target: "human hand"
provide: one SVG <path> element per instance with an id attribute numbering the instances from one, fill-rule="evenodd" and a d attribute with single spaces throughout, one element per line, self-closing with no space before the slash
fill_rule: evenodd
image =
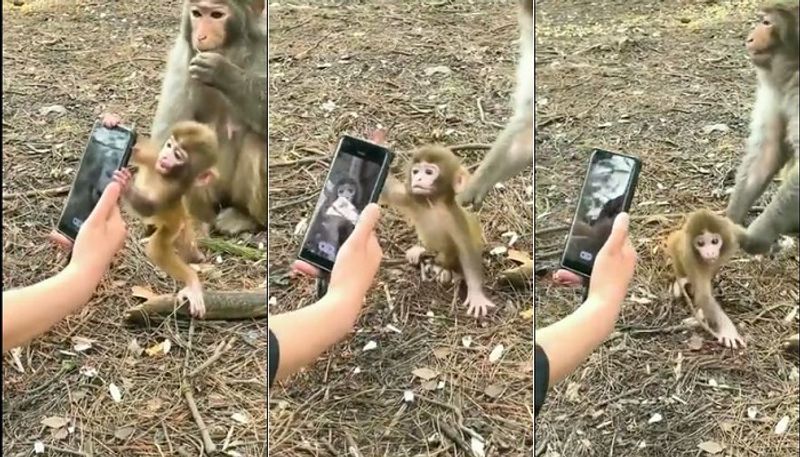
<path id="1" fill-rule="evenodd" d="M 584 277 L 565 269 L 558 269 L 553 275 L 553 281 L 558 285 L 568 286 L 573 287 L 577 287 L 583 285 L 584 281 Z"/>
<path id="2" fill-rule="evenodd" d="M 105 189 L 99 201 L 79 230 L 72 251 L 71 265 L 80 270 L 93 275 L 102 276 L 108 268 L 114 255 L 120 250 L 124 243 L 127 232 L 126 224 L 122 218 L 118 202 L 122 189 L 119 183 L 113 181 Z"/>
<path id="3" fill-rule="evenodd" d="M 375 232 L 375 228 L 380 216 L 380 207 L 374 203 L 368 205 L 362 212 L 358 221 L 353 231 L 338 251 L 329 282 L 328 291 L 342 296 L 363 298 L 371 285 L 377 272 L 382 256 L 382 251 Z"/>
<path id="4" fill-rule="evenodd" d="M 598 253 L 595 261 L 589 287 L 588 297 L 589 301 L 594 299 L 604 302 L 620 305 L 624 299 L 634 272 L 637 261 L 637 255 L 629 238 L 629 215 L 621 212 L 615 219 L 608 239 Z"/>

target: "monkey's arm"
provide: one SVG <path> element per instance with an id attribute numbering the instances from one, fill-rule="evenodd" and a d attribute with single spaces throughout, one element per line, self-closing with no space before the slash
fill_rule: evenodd
<path id="1" fill-rule="evenodd" d="M 266 69 L 266 58 L 260 51 L 255 53 L 255 61 L 246 69 L 239 67 L 222 54 L 207 52 L 198 53 L 192 60 L 190 64 L 190 74 L 206 84 L 217 89 L 237 111 L 242 121 L 251 129 L 256 132 L 266 132 L 267 126 L 267 74 L 261 69 Z"/>
<path id="2" fill-rule="evenodd" d="M 168 56 L 166 73 L 162 85 L 158 103 L 151 129 L 151 139 L 154 144 L 163 145 L 168 138 L 171 127 L 178 121 L 191 119 L 193 114 L 188 81 L 188 64 L 190 57 L 190 49 L 183 36 L 179 34 Z"/>
<path id="3" fill-rule="evenodd" d="M 164 211 L 168 204 L 165 202 L 160 202 L 155 198 L 147 193 L 139 189 L 136 185 L 132 185 L 125 190 L 124 197 L 137 214 L 144 218 L 152 217 L 157 214 Z"/>
<path id="4" fill-rule="evenodd" d="M 696 271 L 689 273 L 689 278 L 694 294 L 693 300 L 695 305 L 703 311 L 704 318 L 711 325 L 714 335 L 721 344 L 727 347 L 731 347 L 736 348 L 738 342 L 743 348 L 746 344 L 738 332 L 737 328 L 721 307 L 713 295 L 711 279 L 704 274 L 700 274 Z"/>
<path id="5" fill-rule="evenodd" d="M 400 208 L 404 208 L 408 206 L 409 202 L 409 196 L 404 186 L 397 178 L 390 174 L 387 176 L 384 187 L 379 200 L 381 203 Z"/>
<path id="6" fill-rule="evenodd" d="M 512 118 L 505 128 L 495 141 L 486 157 L 469 181 L 466 187 L 457 197 L 460 204 L 467 205 L 471 204 L 476 207 L 480 206 L 488 193 L 495 184 L 504 181 L 521 172 L 532 164 L 533 159 L 532 136 L 532 125 L 528 116 Z"/>
<path id="7" fill-rule="evenodd" d="M 741 248 L 750 255 L 767 253 L 780 235 L 796 232 L 800 227 L 800 190 L 798 167 L 796 163 L 787 181 L 783 183 L 772 200 L 765 209 L 749 226 L 740 240 Z"/>
<path id="8" fill-rule="evenodd" d="M 753 113 L 753 119 L 751 123 L 751 133 L 748 139 L 746 154 L 737 172 L 735 187 L 730 199 L 726 214 L 733 222 L 741 224 L 751 206 L 764 191 L 766 187 L 775 174 L 779 171 L 790 157 L 784 143 L 784 135 L 787 127 L 773 105 L 774 99 L 766 90 L 760 87 Z"/>

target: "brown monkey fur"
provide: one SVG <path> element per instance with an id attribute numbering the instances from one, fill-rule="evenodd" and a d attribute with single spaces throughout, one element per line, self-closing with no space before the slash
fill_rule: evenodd
<path id="1" fill-rule="evenodd" d="M 145 223 L 155 227 L 155 232 L 151 235 L 147 245 L 146 252 L 151 261 L 173 278 L 187 286 L 177 295 L 188 300 L 191 313 L 196 317 L 203 317 L 205 311 L 200 280 L 197 274 L 186 262 L 202 261 L 203 256 L 197 247 L 193 221 L 186 205 L 186 197 L 192 188 L 209 185 L 217 176 L 216 166 L 218 153 L 217 135 L 208 126 L 192 121 L 181 121 L 171 129 L 171 134 L 160 151 L 148 141 L 138 144 L 130 161 L 139 168 L 132 184 L 128 186 L 129 176 L 120 171 L 114 177 L 125 186 L 124 198 L 143 219 Z"/>
<path id="2" fill-rule="evenodd" d="M 751 254 L 763 254 L 772 249 L 775 241 L 780 235 L 795 232 L 800 228 L 800 178 L 796 161 L 800 152 L 800 1 L 774 3 L 759 10 L 760 19 L 749 34 L 745 44 L 750 60 L 756 71 L 758 85 L 750 126 L 750 133 L 747 143 L 747 151 L 737 172 L 735 188 L 730 198 L 726 214 L 735 224 L 743 223 L 748 210 L 763 193 L 771 180 L 782 169 L 783 181 L 776 193 L 763 212 L 749 225 L 741 243 L 742 249 Z"/>
<path id="3" fill-rule="evenodd" d="M 736 348 L 738 343 L 744 347 L 745 343 L 730 319 L 713 296 L 712 281 L 719 270 L 739 250 L 739 240 L 745 230 L 722 216 L 717 215 L 705 208 L 689 214 L 681 228 L 669 235 L 666 244 L 666 249 L 670 259 L 676 279 L 672 287 L 673 297 L 678 298 L 683 296 L 683 289 L 687 284 L 691 286 L 694 306 L 703 312 L 699 319 L 705 319 L 711 325 L 710 329 L 719 342 L 728 347 Z"/>
<path id="4" fill-rule="evenodd" d="M 221 233 L 232 234 L 266 228 L 267 219 L 267 63 L 266 10 L 264 0 L 184 0 L 180 31 L 169 55 L 163 84 L 152 128 L 154 144 L 163 144 L 171 127 L 180 120 L 193 120 L 211 125 L 219 140 L 219 178 L 213 186 L 193 187 L 187 199 L 187 206 L 194 217 L 207 223 L 213 222 L 214 228 Z"/>
<path id="5" fill-rule="evenodd" d="M 482 252 L 484 241 L 481 227 L 475 214 L 468 212 L 455 202 L 455 196 L 470 175 L 450 149 L 440 146 L 429 145 L 421 147 L 414 152 L 408 164 L 404 184 L 390 175 L 380 199 L 403 213 L 415 228 L 422 246 L 416 246 L 408 250 L 407 255 L 410 262 L 418 264 L 423 253 L 429 250 L 436 254 L 434 261 L 436 265 L 444 270 L 439 271 L 439 279 L 444 282 L 449 281 L 452 272 L 463 276 L 467 286 L 467 298 L 464 304 L 468 306 L 468 312 L 476 317 L 487 314 L 488 309 L 495 306 L 483 292 L 483 275 Z"/>

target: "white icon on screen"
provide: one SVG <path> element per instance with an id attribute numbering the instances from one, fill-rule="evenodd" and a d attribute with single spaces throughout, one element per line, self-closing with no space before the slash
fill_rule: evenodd
<path id="1" fill-rule="evenodd" d="M 580 258 L 585 261 L 591 261 L 593 257 L 593 255 L 589 252 L 585 251 L 581 251 L 580 254 Z"/>

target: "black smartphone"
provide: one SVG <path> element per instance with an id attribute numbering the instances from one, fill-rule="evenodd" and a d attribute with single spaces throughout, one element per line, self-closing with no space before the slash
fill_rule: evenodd
<path id="1" fill-rule="evenodd" d="M 639 158 L 599 149 L 593 149 L 589 165 L 562 258 L 561 267 L 587 278 L 591 277 L 596 255 L 608 238 L 615 218 L 619 213 L 626 212 L 630 209 L 642 164 Z"/>
<path id="2" fill-rule="evenodd" d="M 368 141 L 344 135 L 338 145 L 316 206 L 310 221 L 300 249 L 299 258 L 327 272 L 331 271 L 339 249 L 351 233 L 361 212 L 369 203 L 376 202 L 380 196 L 394 156 L 390 149 Z"/>
<path id="3" fill-rule="evenodd" d="M 98 202 L 105 188 L 112 181 L 114 171 L 127 166 L 137 138 L 135 128 L 119 125 L 113 128 L 107 128 L 98 120 L 94 125 L 66 202 L 56 227 L 57 231 L 73 241 L 74 241 L 81 226 Z"/>

